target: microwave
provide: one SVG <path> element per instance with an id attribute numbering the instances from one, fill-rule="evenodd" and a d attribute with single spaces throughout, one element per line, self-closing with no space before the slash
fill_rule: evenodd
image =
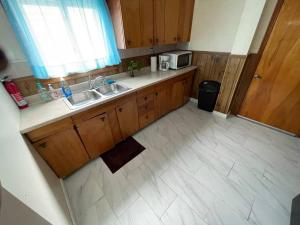
<path id="1" fill-rule="evenodd" d="M 171 52 L 167 52 L 162 54 L 164 55 L 168 55 L 169 57 L 169 67 L 172 69 L 180 69 L 189 66 L 191 66 L 192 60 L 192 52 L 190 51 L 173 51 Z"/>

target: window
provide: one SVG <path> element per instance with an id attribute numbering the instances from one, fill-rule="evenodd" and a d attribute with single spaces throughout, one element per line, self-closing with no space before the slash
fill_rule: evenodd
<path id="1" fill-rule="evenodd" d="M 60 77 L 76 72 L 83 72 L 98 68 L 102 68 L 108 65 L 118 64 L 120 60 L 115 41 L 113 29 L 107 6 L 105 0 L 62 0 L 5 0 L 4 7 L 15 30 L 19 39 L 23 46 L 32 68 L 35 76 L 39 78 Z"/>

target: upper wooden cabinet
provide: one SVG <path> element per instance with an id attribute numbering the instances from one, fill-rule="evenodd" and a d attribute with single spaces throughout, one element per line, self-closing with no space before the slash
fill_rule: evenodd
<path id="1" fill-rule="evenodd" d="M 153 35 L 154 31 L 153 16 L 154 11 L 153 8 L 154 7 L 153 0 L 107 0 L 108 6 L 110 10 L 115 32 L 117 41 L 118 48 L 122 49 L 131 48 L 144 47 L 153 45 Z"/>
<path id="2" fill-rule="evenodd" d="M 140 0 L 140 9 L 141 33 L 141 46 L 145 47 L 150 46 L 152 46 L 154 43 L 154 39 L 153 41 L 154 35 L 154 22 L 153 24 L 154 18 L 154 0 Z"/>
<path id="3" fill-rule="evenodd" d="M 186 42 L 190 41 L 190 37 L 192 25 L 193 14 L 194 8 L 194 4 L 195 0 L 180 0 L 179 20 L 178 21 L 178 42 Z"/>
<path id="4" fill-rule="evenodd" d="M 165 0 L 154 0 L 154 44 L 164 44 L 165 42 Z"/>
<path id="5" fill-rule="evenodd" d="M 190 37 L 194 3 L 194 0 L 107 0 L 108 6 L 110 10 L 116 36 L 118 48 L 122 49 L 152 46 L 156 44 L 173 44 L 179 42 L 189 41 Z"/>
<path id="6" fill-rule="evenodd" d="M 177 43 L 178 35 L 178 28 L 179 14 L 180 4 L 180 0 L 165 0 L 165 44 L 172 44 Z"/>

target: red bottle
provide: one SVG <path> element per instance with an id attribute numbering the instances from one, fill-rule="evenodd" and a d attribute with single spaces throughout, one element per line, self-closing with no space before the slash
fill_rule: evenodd
<path id="1" fill-rule="evenodd" d="M 4 86 L 7 91 L 11 96 L 14 100 L 19 108 L 20 109 L 24 109 L 28 107 L 28 103 L 27 102 L 24 98 L 19 89 L 13 81 L 9 80 L 4 80 L 3 83 Z"/>

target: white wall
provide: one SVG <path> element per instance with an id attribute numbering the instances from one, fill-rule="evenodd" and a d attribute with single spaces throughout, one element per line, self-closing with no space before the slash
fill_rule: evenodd
<path id="1" fill-rule="evenodd" d="M 257 29 L 253 40 L 250 49 L 250 53 L 258 53 L 260 47 L 267 29 L 272 16 L 278 0 L 267 0 L 265 6 Z"/>
<path id="2" fill-rule="evenodd" d="M 206 51 L 227 52 L 231 51 L 239 23 L 243 10 L 245 0 L 195 0 L 195 4 L 194 11 L 192 27 L 191 40 L 189 46 L 190 50 Z"/>
<path id="3" fill-rule="evenodd" d="M 265 5 L 266 0 L 246 0 L 238 29 L 236 34 L 234 43 L 231 52 L 231 54 L 242 55 L 247 55 L 248 53 L 254 36 L 263 10 Z"/>
<path id="4" fill-rule="evenodd" d="M 1 198 L 2 196 L 2 205 L 0 213 L 0 224 L 5 225 L 50 225 L 50 223 L 49 223 L 36 213 L 20 201 L 7 191 L 4 189 L 2 189 Z"/>
<path id="5" fill-rule="evenodd" d="M 52 224 L 59 225 L 70 225 L 71 221 L 61 186 L 59 180 L 45 163 L 34 150 L 30 149 L 19 132 L 19 123 L 20 115 L 19 111 L 10 97 L 5 90 L 2 84 L 0 84 L 0 122 L 1 126 L 0 133 L 0 178 L 3 187 L 18 199 L 46 220 Z"/>
<path id="6" fill-rule="evenodd" d="M 25 76 L 32 75 L 32 72 L 29 65 L 28 64 L 24 54 L 18 43 L 16 39 L 16 37 L 9 23 L 2 7 L 0 5 L 0 47 L 5 50 L 6 53 L 11 63 L 9 69 L 4 73 L 14 78 Z"/>

